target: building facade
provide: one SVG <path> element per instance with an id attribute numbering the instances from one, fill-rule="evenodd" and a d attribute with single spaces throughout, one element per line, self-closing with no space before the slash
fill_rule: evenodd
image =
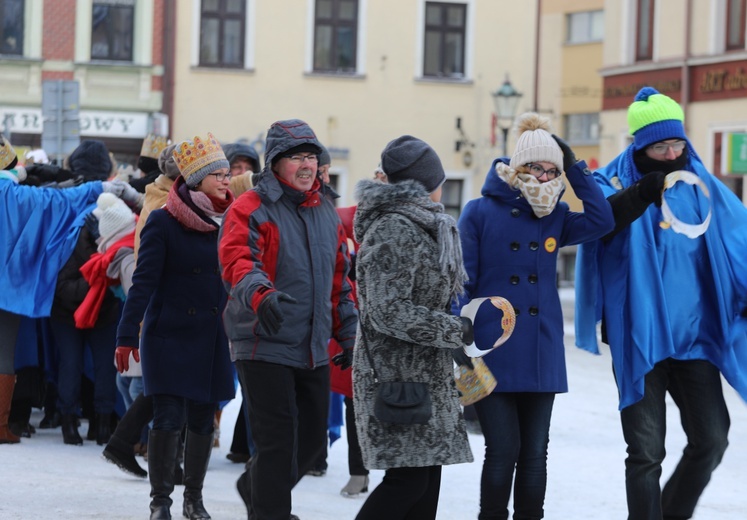
<path id="1" fill-rule="evenodd" d="M 501 137 L 493 125 L 493 102 L 490 94 L 500 87 L 507 75 L 522 95 L 517 112 L 530 108 L 534 98 L 538 1 L 516 2 L 505 0 L 452 0 L 444 2 L 414 0 L 301 0 L 290 3 L 267 0 L 188 0 L 178 5 L 173 122 L 175 139 L 184 139 L 211 131 L 224 142 L 242 140 L 253 143 L 261 154 L 265 132 L 274 120 L 297 117 L 308 121 L 331 152 L 333 181 L 341 195 L 340 205 L 352 205 L 355 181 L 372 176 L 386 142 L 403 134 L 413 134 L 431 144 L 441 157 L 449 178 L 443 201 L 455 216 L 466 201 L 478 195 L 490 163 L 502 150 Z"/>
<path id="2" fill-rule="evenodd" d="M 600 146 L 603 163 L 613 158 L 628 143 L 626 109 L 641 86 L 650 85 L 678 101 L 684 109 L 687 134 L 707 168 L 745 200 L 743 177 L 747 170 L 747 50 L 745 40 L 746 0 L 606 0 L 605 4 L 606 30 L 603 67 L 600 72 L 603 78 L 603 101 L 601 117 L 602 136 Z"/>
<path id="3" fill-rule="evenodd" d="M 39 148 L 41 144 L 45 123 L 42 108 L 45 89 L 57 81 L 66 86 L 73 81 L 78 90 L 77 122 L 65 131 L 67 135 L 78 131 L 81 139 L 102 139 L 118 159 L 133 162 L 139 154 L 143 138 L 149 132 L 168 135 L 168 116 L 164 114 L 164 103 L 169 100 L 164 88 L 168 65 L 165 60 L 166 39 L 169 33 L 167 4 L 174 4 L 174 0 L 1 0 L 0 8 L 0 129 L 16 147 Z"/>

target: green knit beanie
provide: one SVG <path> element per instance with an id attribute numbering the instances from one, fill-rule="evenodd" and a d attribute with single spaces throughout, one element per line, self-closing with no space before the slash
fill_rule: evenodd
<path id="1" fill-rule="evenodd" d="M 678 103 L 671 98 L 660 93 L 652 87 L 644 87 L 637 94 L 635 100 L 628 109 L 628 121 L 630 134 L 634 136 L 634 148 L 639 151 L 654 143 L 671 139 L 686 139 L 683 123 L 684 119 L 684 112 Z"/>

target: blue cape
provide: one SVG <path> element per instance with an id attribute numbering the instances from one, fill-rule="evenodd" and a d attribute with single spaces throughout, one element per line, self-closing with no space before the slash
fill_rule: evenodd
<path id="1" fill-rule="evenodd" d="M 700 190 L 678 183 L 667 191 L 667 201 L 675 216 L 686 223 L 700 223 L 711 207 L 712 217 L 709 227 L 693 250 L 702 253 L 701 264 L 707 266 L 696 279 L 694 272 L 676 272 L 685 262 L 678 262 L 657 252 L 656 233 L 675 233 L 660 230 L 661 210 L 652 203 L 644 214 L 608 242 L 596 241 L 580 245 L 576 263 L 576 343 L 578 347 L 598 354 L 596 326 L 603 314 L 620 396 L 620 410 L 642 398 L 645 376 L 657 362 L 670 357 L 681 359 L 706 359 L 719 368 L 728 382 L 747 400 L 747 319 L 739 315 L 747 306 L 747 209 L 728 188 L 709 173 L 688 142 L 689 159 L 686 169 L 696 174 L 709 189 L 710 201 Z M 635 183 L 641 176 L 633 163 L 631 146 L 607 166 L 594 174 L 606 197 Z M 677 323 L 670 321 L 666 300 L 682 305 L 692 304 L 692 313 Z M 697 345 L 679 345 L 677 337 L 697 337 Z M 664 285 L 662 273 L 665 269 L 667 280 L 676 279 L 678 283 Z M 707 295 L 707 303 L 697 299 L 697 295 Z"/>
<path id="2" fill-rule="evenodd" d="M 0 309 L 24 316 L 35 318 L 49 316 L 52 305 L 58 273 L 72 253 L 85 217 L 95 206 L 96 201 L 102 190 L 102 182 L 90 182 L 74 188 L 61 189 L 43 188 L 19 185 L 9 180 L 0 179 L 0 290 Z"/>

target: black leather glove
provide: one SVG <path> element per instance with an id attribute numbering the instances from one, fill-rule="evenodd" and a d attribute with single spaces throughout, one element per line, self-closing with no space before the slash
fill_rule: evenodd
<path id="1" fill-rule="evenodd" d="M 332 357 L 332 363 L 337 366 L 339 366 L 343 370 L 349 369 L 352 365 L 353 361 L 353 349 L 344 349 L 339 353 Z"/>
<path id="2" fill-rule="evenodd" d="M 573 166 L 578 162 L 576 157 L 574 153 L 568 144 L 564 140 L 560 138 L 556 135 L 552 134 L 553 139 L 554 139 L 560 148 L 563 153 L 563 169 L 565 173 Z"/>
<path id="3" fill-rule="evenodd" d="M 474 366 L 472 362 L 470 357 L 466 354 L 462 348 L 452 349 L 452 356 L 457 365 L 464 366 L 470 370 L 474 370 Z"/>
<path id="4" fill-rule="evenodd" d="M 99 226 L 99 222 L 96 216 L 91 211 L 85 218 L 84 224 L 89 233 L 94 241 L 100 237 Z"/>
<path id="5" fill-rule="evenodd" d="M 471 345 L 474 341 L 474 330 L 472 321 L 468 318 L 464 317 L 460 317 L 462 327 L 463 341 L 465 345 Z"/>
<path id="6" fill-rule="evenodd" d="M 273 291 L 262 299 L 257 310 L 257 315 L 259 324 L 267 335 L 275 335 L 280 329 L 284 320 L 284 314 L 281 308 L 281 302 L 291 303 L 292 305 L 298 301 L 283 292 Z"/>
<path id="7" fill-rule="evenodd" d="M 662 195 L 666 173 L 658 171 L 646 173 L 637 183 L 639 196 L 645 203 L 654 203 L 657 207 L 661 206 L 662 199 Z"/>

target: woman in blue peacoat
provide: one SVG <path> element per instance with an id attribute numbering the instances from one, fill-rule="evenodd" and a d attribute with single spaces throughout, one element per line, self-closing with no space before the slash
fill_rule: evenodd
<path id="1" fill-rule="evenodd" d="M 209 134 L 208 140 L 183 141 L 173 152 L 181 173 L 168 195 L 164 208 L 152 212 L 142 232 L 137 264 L 118 330 L 117 366 L 120 371 L 126 370 L 130 354 L 137 360 L 142 351 L 144 394 L 153 397 L 154 418 L 148 444 L 148 462 L 151 487 L 151 519 L 169 518 L 179 435 L 185 422 L 187 426 L 184 459 L 184 494 L 183 515 L 188 518 L 209 518 L 202 503 L 202 486 L 212 449 L 213 419 L 219 401 L 233 398 L 235 394 L 233 372 L 222 316 L 227 297 L 220 278 L 217 251 L 218 232 L 223 215 L 234 198 L 228 188 L 230 178 L 229 165 L 218 142 Z"/>
<path id="2" fill-rule="evenodd" d="M 559 247 L 599 238 L 612 230 L 614 223 L 611 209 L 583 161 L 576 162 L 570 147 L 549 133 L 549 122 L 536 114 L 528 113 L 518 119 L 519 138 L 512 158 L 497 158 L 488 173 L 481 198 L 468 202 L 458 222 L 468 279 L 466 293 L 452 310 L 456 313 L 473 298 L 500 296 L 511 302 L 516 314 L 516 327 L 508 341 L 482 358 L 498 381 L 492 394 L 474 404 L 486 441 L 486 451 L 481 484 L 481 518 L 510 518 L 507 508 L 513 481 L 515 518 L 542 518 L 546 483 L 546 468 L 550 421 L 555 394 L 567 391 L 562 312 L 556 284 L 556 266 Z M 480 308 L 474 322 L 475 342 L 480 349 L 489 349 L 501 335 L 501 311 L 486 303 Z M 560 200 L 566 176 L 584 205 L 584 213 L 573 212 Z M 458 363 L 468 362 L 466 358 L 455 357 Z"/>

